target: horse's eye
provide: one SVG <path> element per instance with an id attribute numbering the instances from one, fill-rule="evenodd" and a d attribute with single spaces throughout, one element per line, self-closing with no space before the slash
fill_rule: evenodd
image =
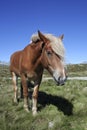
<path id="1" fill-rule="evenodd" d="M 47 55 L 50 56 L 52 55 L 52 52 L 51 51 L 47 51 Z"/>

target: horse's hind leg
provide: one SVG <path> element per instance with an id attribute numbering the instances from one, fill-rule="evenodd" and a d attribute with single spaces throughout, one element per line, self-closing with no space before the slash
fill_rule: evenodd
<path id="1" fill-rule="evenodd" d="M 18 83 L 18 78 L 14 72 L 12 72 L 12 79 L 14 91 L 14 103 L 17 103 L 18 101 L 18 85 L 17 87 Z"/>
<path id="2" fill-rule="evenodd" d="M 24 97 L 23 94 L 23 90 L 22 81 L 20 84 L 20 98 L 22 99 Z"/>

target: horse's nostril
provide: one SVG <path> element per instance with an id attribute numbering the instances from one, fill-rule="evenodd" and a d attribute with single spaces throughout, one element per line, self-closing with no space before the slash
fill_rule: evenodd
<path id="1" fill-rule="evenodd" d="M 60 82 L 61 77 L 59 77 L 58 80 Z"/>
<path id="2" fill-rule="evenodd" d="M 56 81 L 58 86 L 60 85 L 64 85 L 66 80 L 67 80 L 67 77 L 64 78 L 60 76 L 58 77 L 54 77 L 55 81 Z"/>

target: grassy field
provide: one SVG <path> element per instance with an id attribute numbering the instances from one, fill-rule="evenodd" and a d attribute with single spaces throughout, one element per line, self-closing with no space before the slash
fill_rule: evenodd
<path id="1" fill-rule="evenodd" d="M 0 66 L 0 130 L 87 130 L 87 81 L 82 81 L 74 80 L 65 82 L 67 83 L 63 86 L 56 86 L 55 82 L 52 80 L 47 81 L 42 83 L 40 87 L 38 102 L 38 115 L 34 117 L 33 118 L 31 110 L 30 113 L 26 113 L 23 107 L 23 99 L 21 99 L 20 98 L 18 106 L 13 103 L 13 92 L 12 83 L 10 79 L 9 80 L 10 75 L 9 71 L 8 66 L 2 65 L 4 66 Z M 68 75 L 71 76 L 87 76 L 87 64 L 82 64 L 84 65 L 79 64 L 81 65 L 68 65 L 67 69 L 68 71 Z M 49 75 L 45 70 L 44 75 L 44 77 L 48 77 Z M 31 88 L 30 91 L 30 97 L 31 97 L 31 95 L 33 88 Z M 30 107 L 32 104 L 32 99 L 30 98 Z M 19 82 L 19 92 L 20 90 L 20 80 Z"/>
<path id="2" fill-rule="evenodd" d="M 42 83 L 40 87 L 38 102 L 38 115 L 34 117 L 33 118 L 31 110 L 30 113 L 26 113 L 24 109 L 23 108 L 23 99 L 19 100 L 19 104 L 17 105 L 13 104 L 13 92 L 11 80 L 0 77 L 0 122 L 0 130 L 87 130 L 87 81 L 67 81 L 65 85 L 63 86 L 56 86 L 55 82 L 50 80 Z M 32 102 L 30 98 L 30 103 Z M 32 92 L 32 89 L 29 90 Z"/>

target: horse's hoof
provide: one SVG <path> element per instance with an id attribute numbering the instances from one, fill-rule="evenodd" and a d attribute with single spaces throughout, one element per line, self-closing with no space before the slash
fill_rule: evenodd
<path id="1" fill-rule="evenodd" d="M 29 113 L 30 112 L 28 107 L 26 106 L 24 106 L 24 110 Z"/>
<path id="2" fill-rule="evenodd" d="M 33 116 L 36 116 L 37 115 L 37 111 L 33 111 Z"/>
<path id="3" fill-rule="evenodd" d="M 25 108 L 25 110 L 28 114 L 30 112 L 29 109 Z"/>
<path id="4" fill-rule="evenodd" d="M 33 117 L 34 116 L 38 115 L 37 114 L 37 109 L 36 108 L 32 108 Z"/>

